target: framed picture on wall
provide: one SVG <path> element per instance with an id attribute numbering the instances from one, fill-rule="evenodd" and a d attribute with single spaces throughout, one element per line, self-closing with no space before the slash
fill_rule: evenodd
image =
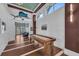
<path id="1" fill-rule="evenodd" d="M 4 33 L 6 30 L 6 23 L 2 21 L 1 24 L 1 33 Z"/>
<path id="2" fill-rule="evenodd" d="M 0 35 L 1 33 L 1 18 L 0 20 Z"/>
<path id="3" fill-rule="evenodd" d="M 41 30 L 47 30 L 47 24 L 45 24 L 41 26 Z"/>
<path id="4" fill-rule="evenodd" d="M 30 31 L 33 31 L 33 27 L 30 27 Z"/>

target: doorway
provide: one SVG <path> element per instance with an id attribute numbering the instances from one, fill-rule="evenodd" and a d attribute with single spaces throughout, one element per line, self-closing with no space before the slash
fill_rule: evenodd
<path id="1" fill-rule="evenodd" d="M 30 31 L 28 30 L 30 30 L 29 25 L 29 23 L 23 23 L 15 22 L 15 38 L 17 43 L 19 44 L 20 43 L 24 43 L 24 41 L 29 41 L 29 38 L 30 34 L 29 36 Z"/>

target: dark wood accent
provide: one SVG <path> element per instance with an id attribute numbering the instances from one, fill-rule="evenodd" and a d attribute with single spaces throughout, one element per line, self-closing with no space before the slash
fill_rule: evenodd
<path id="1" fill-rule="evenodd" d="M 46 3 L 41 3 L 40 6 L 33 12 L 35 13 L 41 9 Z"/>
<path id="2" fill-rule="evenodd" d="M 36 15 L 33 15 L 33 34 L 36 34 Z"/>
<path id="3" fill-rule="evenodd" d="M 52 55 L 54 51 L 53 50 L 53 46 L 54 42 L 53 39 L 50 39 L 42 36 L 36 35 L 32 35 L 32 39 L 36 40 L 36 41 L 44 46 L 44 48 L 42 52 L 45 56 L 48 55 L 46 56 L 51 56 Z"/>
<path id="4" fill-rule="evenodd" d="M 79 53 L 79 3 L 72 3 L 73 7 L 73 20 L 74 21 L 70 22 L 70 4 L 66 3 L 65 6 L 65 47 L 68 49 L 76 52 Z"/>
<path id="5" fill-rule="evenodd" d="M 31 13 L 34 13 L 32 11 L 26 10 L 15 6 L 8 4 L 8 7 L 10 7 L 21 10 Z"/>
<path id="6" fill-rule="evenodd" d="M 8 7 L 10 7 L 21 10 L 31 13 L 36 13 L 36 12 L 40 10 L 38 9 L 40 9 L 47 3 L 41 3 L 38 7 L 34 12 L 29 10 L 24 10 L 26 9 L 21 8 L 8 4 Z"/>

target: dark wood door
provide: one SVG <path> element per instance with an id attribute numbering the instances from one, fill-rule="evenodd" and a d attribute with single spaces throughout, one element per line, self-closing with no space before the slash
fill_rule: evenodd
<path id="1" fill-rule="evenodd" d="M 72 21 L 73 22 L 69 21 L 72 19 L 70 18 L 71 13 L 70 8 L 70 4 L 65 4 L 65 47 L 68 49 L 79 53 L 79 4 L 77 3 L 78 4 L 74 3 L 76 4 L 73 3 L 72 5 L 73 9 L 72 16 L 73 14 Z"/>

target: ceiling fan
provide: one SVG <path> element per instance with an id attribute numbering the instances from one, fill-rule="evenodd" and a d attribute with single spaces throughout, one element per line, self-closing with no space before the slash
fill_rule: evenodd
<path id="1" fill-rule="evenodd" d="M 25 13 L 21 11 L 20 13 L 19 11 L 19 15 L 9 14 L 15 18 L 13 19 L 17 18 L 21 18 L 23 17 L 29 19 L 31 19 L 27 16 L 29 15 Z"/>

